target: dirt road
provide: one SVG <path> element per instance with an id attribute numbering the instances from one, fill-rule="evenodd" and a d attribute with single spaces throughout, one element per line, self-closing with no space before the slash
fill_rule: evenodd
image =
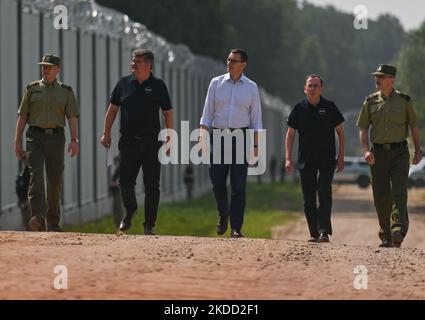
<path id="1" fill-rule="evenodd" d="M 354 187 L 342 187 L 335 190 L 334 234 L 331 244 L 306 244 L 307 229 L 302 219 L 291 226 L 273 229 L 276 240 L 178 237 L 162 236 L 125 236 L 89 234 L 0 232 L 0 299 L 425 299 L 425 221 L 419 213 L 425 213 L 425 192 L 413 190 L 410 194 L 411 217 L 411 230 L 402 248 L 378 249 L 377 223 L 368 191 L 361 191 Z M 68 273 L 68 290 L 55 290 L 53 284 L 58 274 L 53 272 L 56 265 L 64 265 Z M 367 271 L 367 289 L 356 289 L 354 283 L 366 285 L 364 272 L 360 281 L 354 270 L 359 265 L 366 267 Z"/>

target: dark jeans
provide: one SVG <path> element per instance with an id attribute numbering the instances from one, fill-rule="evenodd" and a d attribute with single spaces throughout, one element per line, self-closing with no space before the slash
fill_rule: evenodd
<path id="1" fill-rule="evenodd" d="M 320 233 L 326 233 L 332 235 L 331 217 L 332 201 L 332 182 L 334 174 L 335 166 L 327 166 L 319 168 L 313 165 L 303 167 L 305 168 L 299 170 L 300 172 L 301 185 L 304 199 L 304 209 L 311 237 L 318 237 Z M 316 194 L 319 198 L 319 206 L 317 206 L 317 201 Z"/>
<path id="2" fill-rule="evenodd" d="M 158 151 L 162 143 L 153 138 L 144 138 L 140 140 L 133 139 L 122 136 L 119 141 L 120 159 L 120 185 L 123 204 L 127 215 L 133 215 L 137 210 L 137 202 L 135 192 L 136 179 L 141 166 L 143 171 L 143 179 L 145 190 L 145 220 L 144 225 L 151 227 L 155 225 L 159 203 L 160 195 L 159 185 L 160 181 L 160 171 L 161 165 L 158 159 Z"/>
<path id="3" fill-rule="evenodd" d="M 232 147 L 232 164 L 224 164 L 224 145 L 222 144 L 222 160 L 220 164 L 213 164 L 213 148 L 211 145 L 211 164 L 209 169 L 209 173 L 213 186 L 213 190 L 217 204 L 217 207 L 220 217 L 226 217 L 230 215 L 230 220 L 231 228 L 240 231 L 243 225 L 246 197 L 246 185 L 248 165 L 244 154 L 244 163 L 238 164 L 236 162 L 236 142 L 233 140 Z M 230 205 L 228 200 L 227 183 L 227 179 L 230 172 L 231 196 Z M 213 141 L 212 136 L 210 141 Z"/>

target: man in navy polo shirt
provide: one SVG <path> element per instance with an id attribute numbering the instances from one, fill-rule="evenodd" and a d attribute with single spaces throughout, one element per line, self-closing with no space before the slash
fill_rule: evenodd
<path id="1" fill-rule="evenodd" d="M 304 87 L 304 92 L 307 98 L 295 105 L 287 120 L 288 129 L 286 136 L 286 156 L 285 169 L 289 172 L 294 172 L 294 163 L 292 159 L 292 151 L 295 134 L 297 130 L 299 135 L 298 166 L 304 200 L 304 209 L 311 237 L 308 242 L 329 242 L 329 235 L 332 235 L 331 217 L 332 199 L 332 183 L 335 167 L 339 173 L 344 167 L 344 146 L 345 142 L 343 126 L 344 118 L 334 103 L 322 97 L 323 81 L 320 76 L 312 74 L 306 77 L 306 83 Z M 339 147 L 338 155 L 336 159 L 335 130 L 338 136 Z M 319 198 L 319 207 L 317 207 L 316 194 Z"/>
<path id="2" fill-rule="evenodd" d="M 159 203 L 160 193 L 159 186 L 161 165 L 158 158 L 158 152 L 163 143 L 157 140 L 160 131 L 159 110 L 161 109 L 164 116 L 167 129 L 173 129 L 173 118 L 171 102 L 167 88 L 163 81 L 153 76 L 152 71 L 154 56 L 150 50 L 135 50 L 132 55 L 131 66 L 132 74 L 121 79 L 117 84 L 111 95 L 109 107 L 105 117 L 104 130 L 100 142 L 104 147 L 109 148 L 111 144 L 111 129 L 119 109 L 121 109 L 121 120 L 120 129 L 121 135 L 118 146 L 120 153 L 120 185 L 122 198 L 126 213 L 120 225 L 120 231 L 126 231 L 131 227 L 132 219 L 137 210 L 137 202 L 135 192 L 135 186 L 140 167 L 142 167 L 145 190 L 145 212 L 144 231 L 145 235 L 154 235 L 154 229 Z"/>

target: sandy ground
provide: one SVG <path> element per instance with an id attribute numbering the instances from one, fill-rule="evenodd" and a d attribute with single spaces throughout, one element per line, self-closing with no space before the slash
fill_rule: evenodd
<path id="1" fill-rule="evenodd" d="M 330 244 L 306 244 L 307 229 L 303 218 L 289 226 L 275 228 L 272 233 L 276 239 L 270 240 L 255 239 L 201 238 L 188 237 L 116 235 L 53 233 L 0 232 L 0 299 L 425 299 L 425 189 L 410 191 L 409 205 L 411 209 L 411 228 L 402 248 L 379 249 L 377 220 L 371 202 L 370 190 L 360 190 L 353 186 L 335 187 L 334 198 L 334 234 Z M 58 265 L 66 266 L 68 274 L 68 290 L 54 290 L 55 273 L 54 268 Z M 354 270 L 359 264 L 367 268 L 367 289 L 356 289 L 354 283 L 366 286 L 365 273 L 361 275 L 361 282 Z"/>

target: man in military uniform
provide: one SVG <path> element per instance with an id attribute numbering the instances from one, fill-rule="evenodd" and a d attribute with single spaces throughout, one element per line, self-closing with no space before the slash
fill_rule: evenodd
<path id="1" fill-rule="evenodd" d="M 407 208 L 407 184 L 409 168 L 409 152 L 407 144 L 408 126 L 410 129 L 415 150 L 412 164 L 418 164 L 422 157 L 420 146 L 416 115 L 409 96 L 394 89 L 394 85 L 396 74 L 396 67 L 382 64 L 378 66 L 377 71 L 372 73 L 375 77 L 376 86 L 377 90 L 366 98 L 358 118 L 357 125 L 360 131 L 359 135 L 364 157 L 371 167 L 372 184 L 374 201 L 377 212 L 380 227 L 379 236 L 382 241 L 380 247 L 400 247 L 407 233 L 409 224 Z M 369 127 L 371 127 L 371 136 L 372 148 L 369 147 Z"/>
<path id="2" fill-rule="evenodd" d="M 15 152 L 18 159 L 27 158 L 30 171 L 30 183 L 28 193 L 32 216 L 29 223 L 31 228 L 35 231 L 45 231 L 47 221 L 47 231 L 60 231 L 60 205 L 61 181 L 64 168 L 64 156 L 65 138 L 64 131 L 66 115 L 69 123 L 71 139 L 68 149 L 72 157 L 79 154 L 78 135 L 78 121 L 79 113 L 75 96 L 72 88 L 57 81 L 57 77 L 60 72 L 60 58 L 50 54 L 46 54 L 40 63 L 41 67 L 42 79 L 31 83 L 26 88 L 18 112 L 15 139 Z M 29 127 L 26 133 L 26 154 L 22 146 L 22 134 L 28 122 Z M 46 171 L 47 191 L 47 204 L 46 202 L 44 180 L 44 167 Z"/>

